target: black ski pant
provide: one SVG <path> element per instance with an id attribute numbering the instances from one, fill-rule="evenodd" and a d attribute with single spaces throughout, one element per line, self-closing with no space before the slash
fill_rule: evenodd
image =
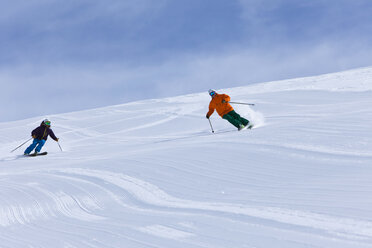
<path id="1" fill-rule="evenodd" d="M 239 125 L 244 125 L 244 126 L 248 125 L 249 121 L 246 119 L 242 117 L 237 113 L 233 110 L 223 116 L 222 118 L 228 121 L 233 125 L 238 128 L 241 126 Z"/>

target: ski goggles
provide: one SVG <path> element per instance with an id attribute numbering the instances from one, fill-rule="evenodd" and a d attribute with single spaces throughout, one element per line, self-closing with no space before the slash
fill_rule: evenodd
<path id="1" fill-rule="evenodd" d="M 50 123 L 52 122 L 48 121 L 43 123 L 45 123 L 45 125 L 50 126 L 52 124 Z"/>
<path id="2" fill-rule="evenodd" d="M 210 96 L 213 96 L 217 93 L 213 91 L 211 93 L 210 91 Z"/>

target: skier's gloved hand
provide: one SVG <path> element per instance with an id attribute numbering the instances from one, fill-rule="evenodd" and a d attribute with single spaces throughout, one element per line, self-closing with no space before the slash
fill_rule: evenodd
<path id="1" fill-rule="evenodd" d="M 32 138 L 36 139 L 36 135 L 32 135 Z"/>
<path id="2" fill-rule="evenodd" d="M 59 139 L 59 138 L 57 138 L 56 140 L 58 143 Z"/>
<path id="3" fill-rule="evenodd" d="M 206 117 L 208 120 L 210 116 L 207 114 L 206 113 Z"/>

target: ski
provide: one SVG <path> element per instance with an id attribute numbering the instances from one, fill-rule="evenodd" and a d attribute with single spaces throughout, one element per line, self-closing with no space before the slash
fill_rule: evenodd
<path id="1" fill-rule="evenodd" d="M 49 153 L 45 152 L 40 152 L 42 153 L 34 153 L 26 155 L 24 156 L 31 156 L 29 157 L 39 156 L 46 155 Z"/>
<path id="2" fill-rule="evenodd" d="M 238 131 L 242 131 L 248 129 L 252 129 L 253 128 L 253 124 L 249 123 L 249 124 L 240 129 L 238 129 Z"/>

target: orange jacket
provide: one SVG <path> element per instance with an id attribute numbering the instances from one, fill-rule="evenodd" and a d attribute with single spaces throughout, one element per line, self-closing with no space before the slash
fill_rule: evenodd
<path id="1" fill-rule="evenodd" d="M 209 111 L 207 114 L 208 117 L 212 115 L 214 111 L 215 110 L 216 110 L 218 114 L 222 117 L 226 114 L 235 109 L 228 103 L 230 101 L 230 97 L 228 95 L 224 94 L 217 94 L 216 92 L 216 96 L 212 98 L 212 99 L 209 105 Z M 225 103 L 222 102 L 224 99 Z"/>

